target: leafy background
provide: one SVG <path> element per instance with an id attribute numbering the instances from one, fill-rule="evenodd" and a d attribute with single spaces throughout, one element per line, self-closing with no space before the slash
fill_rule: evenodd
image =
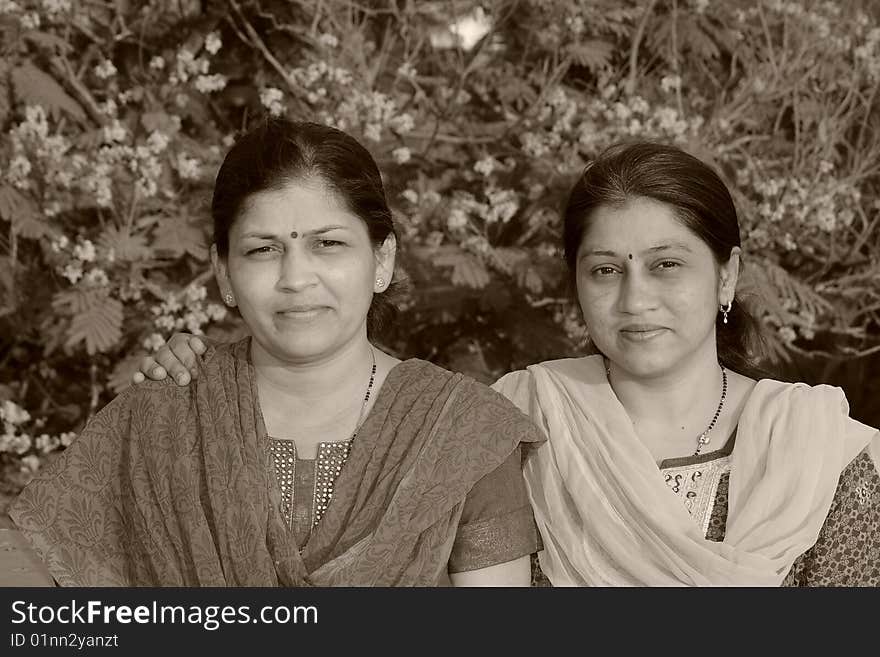
<path id="1" fill-rule="evenodd" d="M 80 429 L 88 418 L 127 384 L 140 356 L 180 329 L 228 340 L 242 330 L 219 302 L 207 259 L 210 187 L 223 154 L 239 132 L 267 113 L 328 122 L 355 134 L 372 152 L 382 168 L 402 238 L 403 314 L 379 341 L 397 355 L 422 357 L 488 381 L 531 362 L 581 353 L 585 333 L 568 293 L 560 249 L 560 207 L 574 175 L 602 148 L 623 138 L 650 138 L 679 144 L 719 168 L 736 196 L 747 255 L 744 287 L 768 331 L 764 362 L 782 376 L 844 386 L 857 418 L 880 426 L 880 97 L 880 10 L 876 2 L 653 0 L 386 1 L 0 0 L 0 398 L 2 490 L 11 495 Z"/>

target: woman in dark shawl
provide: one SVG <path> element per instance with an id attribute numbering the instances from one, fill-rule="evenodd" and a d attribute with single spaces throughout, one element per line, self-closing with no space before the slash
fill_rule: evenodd
<path id="1" fill-rule="evenodd" d="M 539 431 L 508 401 L 482 384 L 415 358 L 401 362 L 371 344 L 367 329 L 381 314 L 394 269 L 396 239 L 378 168 L 366 149 L 342 131 L 314 124 L 272 119 L 242 137 L 226 157 L 217 177 L 212 205 L 214 225 L 213 265 L 224 302 L 239 311 L 251 335 L 237 343 L 211 347 L 199 362 L 197 379 L 188 387 L 157 381 L 129 388 L 95 416 L 75 442 L 25 489 L 9 513 L 60 584 L 81 586 L 528 585 L 529 555 L 537 550 L 536 528 L 520 471 L 520 443 L 541 441 Z"/>

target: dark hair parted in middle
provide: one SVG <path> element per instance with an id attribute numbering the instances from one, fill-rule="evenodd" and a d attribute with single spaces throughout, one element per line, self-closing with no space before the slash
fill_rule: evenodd
<path id="1" fill-rule="evenodd" d="M 602 206 L 620 206 L 637 197 L 647 198 L 666 204 L 680 221 L 710 248 L 718 264 L 728 262 L 733 248 L 741 246 L 740 230 L 734 202 L 725 184 L 711 167 L 680 149 L 672 146 L 646 142 L 634 142 L 614 145 L 606 150 L 586 168 L 571 190 L 564 212 L 564 251 L 573 289 L 576 284 L 577 253 L 595 210 Z M 727 367 L 744 374 L 757 372 L 753 361 L 753 349 L 761 342 L 759 323 L 743 304 L 740 297 L 736 295 L 727 325 L 723 323 L 719 314 L 716 324 L 716 337 L 719 360 Z"/>
<path id="2" fill-rule="evenodd" d="M 212 215 L 214 227 L 214 240 L 220 257 L 228 256 L 230 229 L 245 207 L 250 197 L 261 192 L 278 190 L 290 183 L 318 179 L 331 190 L 348 210 L 363 220 L 374 247 L 379 248 L 390 234 L 396 235 L 380 172 L 372 156 L 358 141 L 343 131 L 321 124 L 271 118 L 264 121 L 241 137 L 227 154 L 216 177 L 212 201 Z M 383 293 L 374 294 L 367 321 L 369 334 L 373 334 L 393 319 L 397 309 L 390 300 L 390 288 Z"/>

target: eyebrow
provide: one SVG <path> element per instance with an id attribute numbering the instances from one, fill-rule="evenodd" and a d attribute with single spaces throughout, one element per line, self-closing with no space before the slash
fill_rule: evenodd
<path id="1" fill-rule="evenodd" d="M 650 254 L 677 249 L 680 249 L 691 253 L 692 249 L 683 242 L 670 242 L 672 243 L 663 244 L 648 248 L 640 252 L 643 254 Z M 599 249 L 592 249 L 585 251 L 581 254 L 581 258 L 592 256 L 619 257 L 624 256 L 612 250 L 604 249 Z"/>
<path id="2" fill-rule="evenodd" d="M 342 225 L 329 225 L 316 229 L 301 233 L 301 236 L 306 237 L 323 234 L 338 229 L 346 229 L 349 227 Z M 281 239 L 280 235 L 274 233 L 261 231 L 251 231 L 241 235 L 241 239 L 251 238 L 264 239 Z M 289 232 L 284 234 L 289 236 Z"/>
<path id="3" fill-rule="evenodd" d="M 671 250 L 678 249 L 686 251 L 690 253 L 692 250 L 688 245 L 682 242 L 671 242 L 673 243 L 664 244 L 653 247 L 647 249 L 642 253 L 654 253 L 658 252 Z"/>

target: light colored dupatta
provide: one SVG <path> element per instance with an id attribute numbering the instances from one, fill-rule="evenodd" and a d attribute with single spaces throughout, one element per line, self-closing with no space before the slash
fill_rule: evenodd
<path id="1" fill-rule="evenodd" d="M 869 442 L 876 431 L 849 418 L 847 401 L 839 388 L 761 380 L 753 390 L 739 419 L 736 444 L 732 456 L 726 537 L 722 543 L 706 540 L 680 500 L 668 489 L 651 454 L 636 435 L 628 415 L 608 383 L 601 356 L 545 362 L 505 376 L 493 387 L 513 401 L 548 433 L 548 442 L 532 452 L 524 468 L 526 483 L 545 549 L 539 563 L 551 582 L 558 586 L 663 585 L 780 585 L 797 557 L 814 545 L 833 500 L 840 472 Z"/>

